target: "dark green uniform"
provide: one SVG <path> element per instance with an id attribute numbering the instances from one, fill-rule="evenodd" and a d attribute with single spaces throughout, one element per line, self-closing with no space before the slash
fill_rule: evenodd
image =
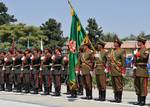
<path id="1" fill-rule="evenodd" d="M 4 76 L 4 69 L 3 71 L 4 67 L 3 69 L 4 65 L 4 55 L 1 54 L 0 59 L 0 91 L 4 91 L 5 90 L 4 85 L 5 85 Z"/>
<path id="2" fill-rule="evenodd" d="M 44 85 L 44 94 L 42 95 L 48 95 L 51 90 L 52 86 L 52 77 L 51 70 L 50 72 L 52 62 L 51 57 L 51 55 L 49 54 L 45 54 L 44 58 L 41 63 L 42 69 L 42 81 Z"/>
<path id="3" fill-rule="evenodd" d="M 21 92 L 22 84 L 22 80 L 21 73 L 22 59 L 21 61 L 22 56 L 21 55 L 17 55 L 19 56 L 16 56 L 14 61 L 13 62 L 14 72 L 13 70 L 14 76 L 14 87 L 13 91 L 16 92 Z"/>
<path id="4" fill-rule="evenodd" d="M 5 91 L 12 91 L 13 77 L 12 65 L 13 63 L 11 54 L 8 54 L 6 58 L 5 56 L 4 62 L 5 61 L 4 65 L 5 69 L 4 73 L 5 71 L 5 77 L 6 87 Z"/>
<path id="5" fill-rule="evenodd" d="M 31 83 L 30 85 L 30 67 L 31 61 L 30 56 L 26 56 L 28 55 L 24 56 L 24 60 L 22 61 L 22 65 L 23 79 L 23 85 L 22 92 L 27 93 L 29 93 Z"/>
<path id="6" fill-rule="evenodd" d="M 103 48 L 103 50 L 99 51 L 96 52 L 94 57 L 95 61 L 94 67 L 95 69 L 96 79 L 97 85 L 99 92 L 99 98 L 101 101 L 105 100 L 106 94 L 106 73 L 104 72 L 106 69 L 107 58 L 106 57 L 106 52 Z"/>
<path id="7" fill-rule="evenodd" d="M 55 54 L 55 59 L 53 61 L 53 66 L 52 64 L 53 69 L 52 74 L 54 81 L 55 92 L 54 96 L 60 96 L 61 84 L 61 80 L 62 70 L 62 66 L 63 58 L 62 54 L 59 55 Z"/>
<path id="8" fill-rule="evenodd" d="M 40 65 L 40 55 L 36 55 L 32 56 L 34 57 L 32 60 L 32 66 L 33 70 L 31 72 L 32 76 L 31 79 L 31 83 L 32 87 L 31 94 L 38 94 L 39 84 L 39 79 Z"/>

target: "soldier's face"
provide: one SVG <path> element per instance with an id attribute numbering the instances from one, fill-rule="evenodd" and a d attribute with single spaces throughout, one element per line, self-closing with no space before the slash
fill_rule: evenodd
<path id="1" fill-rule="evenodd" d="M 114 42 L 114 47 L 119 47 L 119 44 L 116 42 Z"/>
<path id="2" fill-rule="evenodd" d="M 139 40 L 137 44 L 140 49 L 143 44 L 142 42 L 141 42 Z"/>

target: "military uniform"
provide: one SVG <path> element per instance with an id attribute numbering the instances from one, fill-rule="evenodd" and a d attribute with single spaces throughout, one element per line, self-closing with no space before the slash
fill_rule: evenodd
<path id="1" fill-rule="evenodd" d="M 53 63 L 52 68 L 53 70 L 52 69 L 52 74 L 54 82 L 55 91 L 54 96 L 60 96 L 61 85 L 61 81 L 62 69 L 63 65 L 62 67 L 63 57 L 61 53 L 61 49 L 59 48 L 55 50 L 56 52 L 56 50 L 59 51 L 59 54 L 58 54 L 55 52 L 56 54 L 52 56 L 52 63 Z"/>
<path id="2" fill-rule="evenodd" d="M 106 71 L 105 73 L 106 69 L 107 58 L 106 56 L 107 54 L 105 50 L 104 49 L 105 44 L 102 40 L 97 43 L 97 48 L 98 52 L 97 50 L 94 55 L 94 59 L 95 63 L 94 61 L 94 66 L 96 77 L 97 86 L 99 91 L 99 98 L 95 100 L 105 101 L 106 93 Z M 99 46 L 101 47 L 98 47 Z"/>
<path id="3" fill-rule="evenodd" d="M 135 70 L 134 68 L 134 82 L 136 94 L 138 97 L 138 103 L 136 104 L 141 105 L 145 105 L 146 95 L 147 97 L 148 91 L 148 76 L 149 76 L 148 72 L 147 65 L 149 54 L 149 53 L 145 46 L 141 48 L 139 48 L 134 57 L 135 60 L 133 61 L 135 61 L 134 64 L 136 68 Z M 139 36 L 138 41 L 139 42 L 145 43 L 143 44 L 145 45 L 146 40 L 144 38 L 140 38 Z"/>
<path id="4" fill-rule="evenodd" d="M 32 74 L 31 79 L 31 84 L 32 88 L 30 93 L 33 94 L 38 94 L 39 84 L 39 79 L 40 65 L 40 56 L 37 52 L 36 56 L 34 53 L 33 56 L 31 58 L 32 67 L 31 76 Z"/>
<path id="5" fill-rule="evenodd" d="M 24 53 L 27 54 L 23 56 L 22 59 L 22 70 L 21 70 L 23 74 L 23 83 L 22 92 L 27 93 L 29 93 L 30 89 L 30 84 L 31 86 L 30 81 L 30 66 L 31 64 L 30 53 L 26 53 L 28 54 Z M 28 52 L 29 52 L 29 51 L 28 50 Z"/>
<path id="6" fill-rule="evenodd" d="M 123 43 L 117 38 L 115 38 L 114 45 L 116 42 L 119 46 L 118 48 L 112 49 L 110 53 L 110 58 L 109 56 L 110 64 L 111 74 L 112 80 L 111 78 L 112 82 L 112 86 L 114 91 L 114 99 L 116 99 L 112 102 L 115 102 L 120 103 L 122 100 L 122 93 L 124 84 L 123 83 L 123 77 L 125 74 L 125 56 L 126 58 L 125 52 L 124 50 L 120 48 L 121 44 Z"/>
<path id="7" fill-rule="evenodd" d="M 93 54 L 89 48 L 88 44 L 84 44 L 84 47 L 88 47 L 88 49 L 86 50 L 84 49 L 83 53 L 80 54 L 78 61 L 77 68 L 79 68 L 81 72 L 83 78 L 83 82 L 86 92 L 86 97 L 82 99 L 92 99 L 92 78 L 91 74 L 92 70 L 92 63 L 93 65 L 91 58 L 92 54 Z"/>
<path id="8" fill-rule="evenodd" d="M 44 93 L 41 95 L 48 95 L 50 93 L 52 86 L 52 76 L 50 75 L 52 75 L 50 70 L 51 70 L 52 61 L 51 58 L 51 54 L 49 53 L 45 53 L 45 55 L 41 57 L 42 61 L 41 62 L 42 78 L 42 81 L 44 85 Z"/>
<path id="9" fill-rule="evenodd" d="M 15 59 L 13 61 L 13 65 L 14 71 L 13 69 L 14 77 L 14 87 L 13 91 L 16 92 L 21 92 L 22 86 L 22 79 L 21 72 L 22 62 L 21 58 L 22 58 L 21 54 L 17 54 L 15 58 L 14 56 Z"/>
<path id="10" fill-rule="evenodd" d="M 1 52 L 0 59 L 0 91 L 4 91 L 5 89 L 4 84 L 5 86 L 4 75 L 4 69 L 3 71 L 4 63 L 4 55 L 1 54 L 5 52 Z"/>
<path id="11" fill-rule="evenodd" d="M 13 78 L 13 74 L 12 67 L 13 69 L 12 64 L 13 66 L 12 54 L 9 53 L 9 55 L 8 53 L 4 59 L 5 63 L 4 61 L 5 72 L 4 70 L 5 74 L 4 75 L 5 77 L 6 87 L 5 91 L 12 91 Z"/>

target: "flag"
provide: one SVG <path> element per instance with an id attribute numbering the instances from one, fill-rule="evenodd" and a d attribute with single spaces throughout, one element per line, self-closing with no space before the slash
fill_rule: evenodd
<path id="1" fill-rule="evenodd" d="M 41 37 L 41 51 L 43 51 L 43 41 Z"/>
<path id="2" fill-rule="evenodd" d="M 70 49 L 69 54 L 69 80 L 71 88 L 72 89 L 74 89 L 76 85 L 76 78 L 75 69 L 76 65 L 78 62 L 78 57 L 79 49 L 82 44 L 83 41 L 85 40 L 86 34 L 85 30 L 84 30 L 78 17 L 71 5 L 69 1 L 68 1 L 71 7 L 71 11 L 72 19 L 71 28 L 69 40 L 69 51 Z"/>
<path id="3" fill-rule="evenodd" d="M 29 39 L 28 37 L 27 45 L 27 49 L 30 49 L 30 46 Z"/>

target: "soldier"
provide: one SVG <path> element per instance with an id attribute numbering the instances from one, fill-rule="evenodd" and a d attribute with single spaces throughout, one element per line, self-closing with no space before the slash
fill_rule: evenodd
<path id="1" fill-rule="evenodd" d="M 105 101 L 106 97 L 106 78 L 107 68 L 106 70 L 107 56 L 106 58 L 107 53 L 105 49 L 104 50 L 105 44 L 105 42 L 101 40 L 96 44 L 96 49 L 97 49 L 94 55 L 94 62 L 95 60 L 94 65 L 94 71 L 96 75 L 96 80 L 99 93 L 99 97 L 98 99 L 94 99 L 100 101 Z"/>
<path id="2" fill-rule="evenodd" d="M 22 51 L 18 50 L 17 49 L 16 54 L 13 58 L 13 65 L 14 71 L 13 69 L 14 77 L 14 87 L 13 92 L 21 92 L 22 86 L 22 80 L 21 73 L 22 59 L 21 61 L 22 55 Z"/>
<path id="3" fill-rule="evenodd" d="M 30 89 L 30 69 L 31 61 L 30 56 L 31 58 L 31 53 L 29 52 L 31 52 L 28 48 L 26 51 L 25 49 L 24 55 L 21 60 L 22 60 L 22 66 L 21 71 L 23 74 L 23 83 L 22 92 L 25 93 L 29 93 Z"/>
<path id="4" fill-rule="evenodd" d="M 63 57 L 61 51 L 62 51 L 61 48 L 57 47 L 55 50 L 55 55 L 52 56 L 52 63 L 53 61 L 52 70 L 53 68 L 52 73 L 54 81 L 55 92 L 54 95 L 51 96 L 60 96 L 61 84 L 61 80 L 62 70 L 62 66 L 63 68 L 62 63 Z"/>
<path id="5" fill-rule="evenodd" d="M 31 80 L 32 78 L 31 82 L 32 88 L 30 92 L 32 94 L 38 94 L 39 84 L 39 79 L 40 65 L 40 55 L 38 54 L 39 50 L 38 49 L 34 49 L 33 51 L 33 55 L 31 57 L 31 68 L 29 69 L 33 70 L 31 72 L 32 75 Z"/>
<path id="6" fill-rule="evenodd" d="M 92 65 L 93 67 L 92 57 L 91 57 L 93 53 L 92 53 L 90 49 L 90 45 L 88 43 L 84 43 L 83 48 L 84 46 L 83 53 L 81 53 L 78 61 L 77 68 L 81 71 L 77 71 L 80 72 L 83 78 L 83 81 L 86 92 L 86 97 L 82 98 L 84 99 L 87 99 L 88 100 L 92 99 L 92 74 L 93 76 Z"/>
<path id="7" fill-rule="evenodd" d="M 5 72 L 4 76 L 5 76 L 6 87 L 5 91 L 9 91 L 8 92 L 12 91 L 13 77 L 13 66 L 12 68 L 13 61 L 12 57 L 14 56 L 14 53 L 12 49 L 10 49 L 8 53 L 6 55 L 4 59 L 4 71 L 5 69 L 4 73 Z"/>
<path id="8" fill-rule="evenodd" d="M 41 95 L 49 95 L 50 92 L 52 87 L 52 78 L 50 70 L 51 68 L 52 62 L 51 58 L 52 54 L 50 50 L 47 48 L 44 49 L 44 54 L 41 58 L 41 65 L 40 69 L 42 72 L 42 81 L 44 85 L 44 93 Z"/>
<path id="9" fill-rule="evenodd" d="M 6 54 L 4 51 L 1 51 L 0 54 L 0 91 L 4 91 L 5 90 L 5 86 L 4 88 L 5 85 L 4 76 L 4 58 Z"/>
<path id="10" fill-rule="evenodd" d="M 110 61 L 111 76 L 112 80 L 112 85 L 114 92 L 114 100 L 111 101 L 114 102 L 120 103 L 122 100 L 122 98 L 123 84 L 124 86 L 123 82 L 123 78 L 125 74 L 125 59 L 126 55 L 124 50 L 120 48 L 122 47 L 121 46 L 122 42 L 119 39 L 118 37 L 114 38 L 114 49 L 112 49 L 110 55 L 108 57 Z"/>
<path id="11" fill-rule="evenodd" d="M 135 59 L 134 64 L 135 65 L 134 70 L 134 81 L 135 89 L 137 97 L 137 100 L 138 102 L 134 104 L 138 105 L 143 106 L 145 105 L 146 97 L 148 93 L 148 88 L 147 90 L 148 84 L 148 75 L 149 77 L 148 73 L 147 64 L 148 61 L 149 53 L 145 46 L 146 41 L 147 40 L 141 37 L 138 37 L 137 42 L 138 40 L 137 46 L 138 44 L 138 50 L 135 54 L 134 59 Z"/>

